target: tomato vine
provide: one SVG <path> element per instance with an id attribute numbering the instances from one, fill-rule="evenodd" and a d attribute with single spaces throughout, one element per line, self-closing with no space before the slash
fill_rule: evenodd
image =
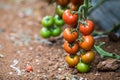
<path id="1" fill-rule="evenodd" d="M 95 9 L 107 0 L 101 0 L 96 3 L 96 5 L 92 6 L 92 0 L 57 0 L 56 5 L 55 12 L 53 16 L 49 16 L 49 20 L 48 18 L 46 22 L 45 20 L 44 19 L 43 17 L 42 23 L 43 27 L 44 27 L 43 31 L 40 32 L 42 37 L 47 38 L 48 38 L 52 35 L 54 37 L 59 36 L 61 32 L 60 28 L 58 33 L 57 29 L 56 32 L 55 30 L 53 35 L 52 29 L 56 29 L 55 26 L 58 26 L 59 28 L 64 25 L 64 23 L 68 25 L 69 27 L 65 28 L 63 32 L 63 37 L 65 41 L 64 44 L 64 49 L 68 54 L 65 59 L 68 64 L 68 66 L 75 67 L 76 67 L 78 71 L 83 73 L 84 72 L 88 72 L 90 70 L 90 66 L 93 61 L 94 61 L 95 57 L 95 50 L 101 55 L 104 57 L 109 57 L 118 59 L 120 58 L 119 55 L 114 55 L 105 51 L 101 48 L 101 45 L 96 46 L 94 43 L 95 43 L 95 41 L 92 34 L 95 26 L 93 21 L 89 19 L 88 18 L 89 14 Z M 47 21 L 47 23 L 50 22 L 48 23 L 50 24 L 46 24 Z M 52 19 L 53 18 L 55 19 Z M 48 32 L 50 33 L 47 33 Z"/>

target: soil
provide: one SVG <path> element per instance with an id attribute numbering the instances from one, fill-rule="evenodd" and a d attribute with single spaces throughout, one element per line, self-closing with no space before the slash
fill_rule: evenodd
<path id="1" fill-rule="evenodd" d="M 78 72 L 75 68 L 70 68 L 65 61 L 65 56 L 68 54 L 64 51 L 63 46 L 64 38 L 59 38 L 52 42 L 48 39 L 43 39 L 39 34 L 39 30 L 40 30 L 42 26 L 40 22 L 43 17 L 47 15 L 52 15 L 54 12 L 55 5 L 54 4 L 50 5 L 45 1 L 47 0 L 0 0 L 0 52 L 1 56 L 0 61 L 0 80 L 120 80 L 120 68 L 114 71 L 98 71 L 96 67 L 98 63 L 104 60 L 105 60 L 105 58 L 101 58 L 99 54 L 96 51 L 96 57 L 94 61 L 91 65 L 91 70 L 87 73 L 82 73 Z M 120 55 L 120 40 L 116 42 L 114 42 L 110 41 L 108 37 L 105 37 L 101 38 L 95 39 L 95 44 L 97 44 L 100 42 L 105 42 L 105 44 L 103 47 L 103 49 L 109 52 L 118 53 L 116 54 Z M 29 66 L 29 65 L 33 67 L 33 71 L 29 72 L 26 72 L 26 67 Z M 64 25 L 63 28 L 65 27 Z"/>

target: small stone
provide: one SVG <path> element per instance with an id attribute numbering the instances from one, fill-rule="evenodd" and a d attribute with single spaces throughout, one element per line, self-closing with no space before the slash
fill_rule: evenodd
<path id="1" fill-rule="evenodd" d="M 0 55 L 0 58 L 4 57 L 1 53 Z"/>
<path id="2" fill-rule="evenodd" d="M 18 50 L 17 53 L 20 54 L 22 52 Z"/>
<path id="3" fill-rule="evenodd" d="M 0 45 L 0 49 L 4 48 L 2 47 L 4 46 Z"/>
<path id="4" fill-rule="evenodd" d="M 30 49 L 32 52 L 33 48 L 34 47 L 29 47 L 29 51 Z"/>
<path id="5" fill-rule="evenodd" d="M 79 80 L 89 80 L 86 78 L 80 77 Z"/>
<path id="6" fill-rule="evenodd" d="M 12 75 L 13 73 L 14 72 L 9 72 L 9 75 Z"/>
<path id="7" fill-rule="evenodd" d="M 98 73 L 95 73 L 96 76 L 100 75 L 100 73 L 96 72 Z"/>

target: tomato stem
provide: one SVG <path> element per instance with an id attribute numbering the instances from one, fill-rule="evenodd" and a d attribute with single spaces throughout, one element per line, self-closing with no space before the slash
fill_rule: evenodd
<path id="1" fill-rule="evenodd" d="M 56 1 L 55 6 L 55 11 L 54 9 L 53 18 L 55 16 L 57 8 L 57 4 L 58 5 Z"/>
<path id="2" fill-rule="evenodd" d="M 85 20 L 87 19 L 88 13 L 89 1 L 90 0 L 84 0 L 84 7 L 85 5 L 83 13 Z"/>
<path id="3" fill-rule="evenodd" d="M 106 51 L 102 49 L 102 47 L 104 43 L 100 43 L 100 44 L 96 46 L 95 44 L 94 46 L 95 50 L 102 56 L 100 57 L 107 58 L 105 57 L 114 58 L 120 60 L 120 55 L 118 55 L 115 53 L 111 53 Z"/>
<path id="4" fill-rule="evenodd" d="M 80 54 L 85 54 L 87 52 L 85 50 L 81 49 L 80 52 Z"/>

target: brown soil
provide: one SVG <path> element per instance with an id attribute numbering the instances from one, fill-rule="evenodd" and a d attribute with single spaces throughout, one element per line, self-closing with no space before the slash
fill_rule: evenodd
<path id="1" fill-rule="evenodd" d="M 96 58 L 94 62 L 93 62 L 91 66 L 91 70 L 87 73 L 80 73 L 74 68 L 69 68 L 66 63 L 65 60 L 66 53 L 63 48 L 63 38 L 58 39 L 57 41 L 53 43 L 46 39 L 41 38 L 39 34 L 39 31 L 42 26 L 41 26 L 40 22 L 43 17 L 44 16 L 48 15 L 52 15 L 54 12 L 54 4 L 49 6 L 45 0 L 0 0 L 0 53 L 5 57 L 0 58 L 0 80 L 120 80 L 120 69 L 118 69 L 114 71 L 98 71 L 96 68 L 97 64 L 104 59 L 102 58 L 96 52 Z M 111 42 L 107 37 L 105 38 L 96 39 L 96 44 L 100 42 L 106 42 L 103 48 L 107 51 L 117 53 L 120 55 L 120 41 L 116 42 Z M 33 67 L 33 71 L 31 72 L 26 72 L 26 68 L 29 64 Z M 13 66 L 16 67 L 14 68 L 10 66 L 16 61 L 19 61 Z M 20 71 L 19 73 L 15 68 L 16 68 Z"/>

